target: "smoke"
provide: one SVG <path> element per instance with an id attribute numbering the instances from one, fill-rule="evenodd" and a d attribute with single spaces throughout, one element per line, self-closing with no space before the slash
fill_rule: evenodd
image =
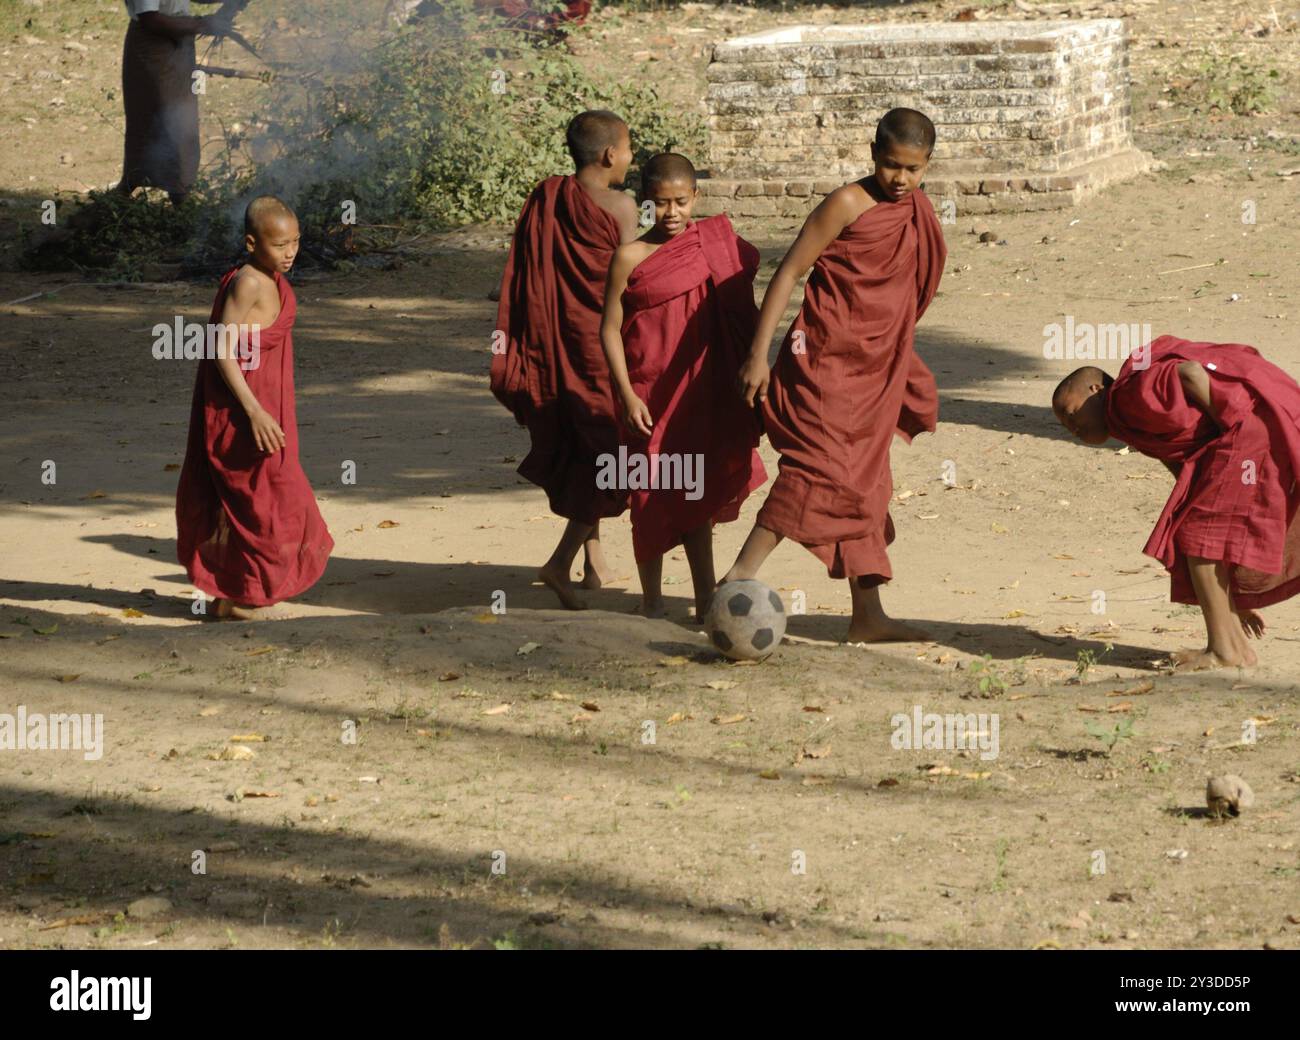
<path id="1" fill-rule="evenodd" d="M 276 194 L 299 213 L 308 255 L 323 261 L 322 247 L 330 227 L 341 224 L 344 203 L 356 201 L 357 187 L 373 175 L 381 154 L 379 133 L 373 127 L 375 111 L 367 111 L 365 100 L 384 74 L 384 52 L 404 29 L 391 15 L 395 5 L 409 16 L 418 4 L 394 4 L 393 0 L 318 0 L 308 5 L 251 5 L 235 23 L 257 52 L 254 57 L 230 39 L 218 38 L 200 52 L 202 63 L 233 65 L 268 75 L 269 83 L 258 90 L 263 105 L 225 127 L 226 149 L 208 169 L 207 196 L 213 204 L 206 222 L 228 226 L 237 240 L 246 204 L 260 194 Z"/>

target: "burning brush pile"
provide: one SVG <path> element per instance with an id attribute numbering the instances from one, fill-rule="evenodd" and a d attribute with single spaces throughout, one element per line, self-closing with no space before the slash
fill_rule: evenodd
<path id="1" fill-rule="evenodd" d="M 391 265 L 429 232 L 485 221 L 508 223 L 539 179 L 572 168 L 564 149 L 563 129 L 574 113 L 587 108 L 611 108 L 626 117 L 642 155 L 665 149 L 698 151 L 704 139 L 699 119 L 671 114 L 650 84 L 606 82 L 591 76 L 557 40 L 581 29 L 582 4 L 530 4 L 522 16 L 512 6 L 478 0 L 320 0 L 310 5 L 267 2 L 265 11 L 252 2 L 223 37 L 200 39 L 196 68 L 209 78 L 200 111 L 207 139 L 214 121 L 221 125 L 224 148 L 205 154 L 199 185 L 177 206 L 152 189 L 137 189 L 133 198 L 115 192 L 93 193 L 60 229 L 32 236 L 24 264 L 39 269 L 95 269 L 125 280 L 210 276 L 228 267 L 241 253 L 242 213 L 248 199 L 267 192 L 282 196 L 297 212 L 302 234 L 299 265 L 333 268 L 357 264 Z M 247 119 L 221 124 L 210 102 L 226 80 L 256 81 Z"/>

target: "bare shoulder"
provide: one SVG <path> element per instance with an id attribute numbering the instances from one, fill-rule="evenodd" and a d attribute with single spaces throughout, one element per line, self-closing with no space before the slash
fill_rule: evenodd
<path id="1" fill-rule="evenodd" d="M 232 282 L 227 297 L 228 315 L 236 316 L 242 321 L 262 322 L 272 320 L 280 311 L 279 291 L 274 279 L 246 264 Z"/>
<path id="2" fill-rule="evenodd" d="M 629 271 L 644 260 L 655 250 L 655 246 L 639 238 L 619 246 L 614 255 L 614 264 L 624 271 Z"/>
<path id="3" fill-rule="evenodd" d="M 817 254 L 875 203 L 860 184 L 854 183 L 842 186 L 829 193 L 813 210 L 806 220 L 797 243 L 799 257 L 810 266 Z"/>
<path id="4" fill-rule="evenodd" d="M 639 223 L 638 208 L 634 200 L 624 192 L 612 189 L 604 189 L 596 199 L 597 203 L 614 217 L 618 224 L 622 242 L 627 243 L 636 237 Z"/>
<path id="5" fill-rule="evenodd" d="M 267 300 L 274 294 L 278 297 L 273 280 L 250 264 L 246 264 L 242 267 L 231 288 L 231 293 L 236 300 L 250 304 Z"/>
<path id="6" fill-rule="evenodd" d="M 604 212 L 614 214 L 615 217 L 622 217 L 629 212 L 636 212 L 637 204 L 632 201 L 632 196 L 616 191 L 611 187 L 599 187 L 586 190 L 592 199 Z"/>
<path id="7" fill-rule="evenodd" d="M 834 214 L 846 217 L 846 224 L 856 220 L 862 213 L 876 205 L 876 201 L 860 182 L 855 181 L 841 186 L 830 193 L 823 202 Z"/>
<path id="8" fill-rule="evenodd" d="M 637 210 L 635 201 L 627 193 L 611 188 L 604 188 L 593 194 L 593 198 L 601 208 L 620 218 L 630 215 L 635 217 Z"/>

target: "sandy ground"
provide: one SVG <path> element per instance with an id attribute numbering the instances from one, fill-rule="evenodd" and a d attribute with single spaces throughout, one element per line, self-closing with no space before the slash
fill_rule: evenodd
<path id="1" fill-rule="evenodd" d="M 1070 442 L 1050 416 L 1049 391 L 1070 365 L 1043 359 L 1043 325 L 1055 321 L 1136 322 L 1188 338 L 1248 343 L 1298 373 L 1295 177 L 1295 97 L 1257 129 L 1283 127 L 1280 138 L 1246 149 L 1251 131 L 1196 122 L 1196 142 L 1138 135 L 1167 165 L 1069 211 L 989 219 L 1003 245 L 979 244 L 969 217 L 947 227 L 949 268 L 917 340 L 942 389 L 940 429 L 894 452 L 897 538 L 887 607 L 930 626 L 935 642 L 868 649 L 840 646 L 849 596 L 797 545 L 782 545 L 762 576 L 790 602 L 801 591 L 809 606 L 774 657 L 754 667 L 716 657 L 686 622 L 690 579 L 680 552 L 667 561 L 669 620 L 631 617 L 637 594 L 626 518 L 605 525 L 616 581 L 582 614 L 563 613 L 530 578 L 560 532 L 541 495 L 513 473 L 527 441 L 487 392 L 486 373 L 505 229 L 477 228 L 446 236 L 396 269 L 300 280 L 296 346 L 302 458 L 339 547 L 322 582 L 275 621 L 228 625 L 196 619 L 174 552 L 173 493 L 187 425 L 192 369 L 150 357 L 151 325 L 181 315 L 204 321 L 213 286 L 178 284 L 96 289 L 68 278 L 4 274 L 0 303 L 60 287 L 59 293 L 0 308 L 7 407 L 0 415 L 0 710 L 102 712 L 107 740 L 102 760 L 71 752 L 0 752 L 0 942 L 5 946 L 1214 946 L 1297 947 L 1300 607 L 1270 609 L 1260 667 L 1247 674 L 1165 676 L 1151 662 L 1203 637 L 1196 612 L 1167 603 L 1167 578 L 1140 550 L 1170 485 L 1154 460 Z M 892 750 L 890 716 L 923 710 L 998 714 L 1000 754 Z M 1207 774 L 1241 773 L 1256 789 L 1256 808 L 1226 823 L 1199 814 Z M 796 228 L 790 223 L 739 226 L 764 252 L 764 284 Z M 764 494 L 715 537 L 719 568 L 729 565 Z M 648 37 L 663 27 L 652 15 L 623 14 L 604 31 Z M 43 186 L 68 187 L 44 147 L 25 165 Z M 832 17 L 823 10 L 742 16 L 756 27 Z M 1157 25 L 1151 5 L 1127 4 L 1139 16 L 1136 54 L 1144 54 Z M 1110 754 L 1087 727 L 1132 720 Z M 116 154 L 105 136 L 87 176 L 111 178 Z M 27 177 L 7 155 L 0 176 L 17 198 Z M 1211 4 L 1174 4 L 1173 19 L 1204 18 Z M 93 43 L 99 76 L 115 59 L 108 38 Z M 244 761 L 209 758 L 235 745 L 253 750 Z M 1236 18 L 1267 13 L 1267 4 L 1235 5 Z M 1240 222 L 1245 199 L 1256 201 L 1257 224 Z M 488 611 L 497 589 L 507 596 L 504 616 Z M 1144 108 L 1136 122 L 1179 117 Z M 689 49 L 672 59 L 702 74 Z"/>

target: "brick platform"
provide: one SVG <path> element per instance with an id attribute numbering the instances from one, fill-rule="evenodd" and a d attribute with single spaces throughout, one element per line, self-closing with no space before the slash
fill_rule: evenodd
<path id="1" fill-rule="evenodd" d="M 901 106 L 923 110 L 934 120 L 940 136 L 923 186 L 938 210 L 954 215 L 1067 206 L 1107 184 L 1141 173 L 1152 160 L 1132 145 L 1124 24 L 1117 19 L 1048 22 L 1000 22 L 794 27 L 716 44 L 708 72 L 709 179 L 701 180 L 702 212 L 750 216 L 802 217 L 830 190 L 871 171 L 870 147 L 876 122 L 889 108 Z"/>

